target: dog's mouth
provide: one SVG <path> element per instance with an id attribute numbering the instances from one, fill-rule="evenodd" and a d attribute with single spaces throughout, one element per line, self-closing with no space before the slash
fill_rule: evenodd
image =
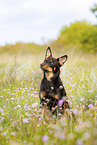
<path id="1" fill-rule="evenodd" d="M 44 63 L 40 64 L 40 68 L 44 71 L 47 72 L 51 72 L 52 70 L 53 69 L 46 64 L 42 64 Z"/>

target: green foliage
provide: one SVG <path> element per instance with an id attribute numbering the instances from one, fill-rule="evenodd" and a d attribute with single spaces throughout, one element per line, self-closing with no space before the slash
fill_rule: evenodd
<path id="1" fill-rule="evenodd" d="M 84 52 L 88 52 L 92 53 L 97 52 L 97 26 L 93 25 L 89 24 L 91 23 L 83 22 L 74 22 L 76 23 L 69 25 L 71 26 L 67 26 L 63 27 L 60 33 L 60 35 L 57 41 L 56 42 L 59 46 L 59 44 L 63 46 L 76 46 L 77 49 L 80 49 L 84 51 Z"/>
<path id="2" fill-rule="evenodd" d="M 92 6 L 91 10 L 97 18 L 97 4 L 95 3 L 93 7 Z"/>

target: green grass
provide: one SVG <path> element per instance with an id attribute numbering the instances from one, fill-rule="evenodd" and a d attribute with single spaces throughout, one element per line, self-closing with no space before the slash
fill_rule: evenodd
<path id="1" fill-rule="evenodd" d="M 45 54 L 31 54 L 19 55 L 13 56 L 15 55 L 5 54 L 5 53 L 0 56 L 0 145 L 58 145 L 72 145 L 70 144 L 77 145 L 97 145 L 97 56 L 88 54 L 81 54 L 68 52 L 69 58 L 65 65 L 61 69 L 61 77 L 67 92 L 68 96 L 68 100 L 72 108 L 69 113 L 71 113 L 73 109 L 76 114 L 76 123 L 68 119 L 68 117 L 64 116 L 60 119 L 58 125 L 56 122 L 56 118 L 54 117 L 49 121 L 41 118 L 41 111 L 39 107 L 39 95 L 38 97 L 40 82 L 42 78 L 42 72 L 39 67 L 39 65 L 43 60 Z M 43 142 L 43 136 L 47 135 L 47 142 Z M 56 52 L 55 56 L 57 57 L 64 54 L 62 53 L 60 54 Z M 92 104 L 90 108 L 87 105 Z"/>

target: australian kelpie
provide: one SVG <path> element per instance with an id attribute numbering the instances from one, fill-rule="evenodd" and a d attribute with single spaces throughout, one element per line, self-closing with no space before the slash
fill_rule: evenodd
<path id="1" fill-rule="evenodd" d="M 67 101 L 67 95 L 65 89 L 61 80 L 59 76 L 60 76 L 60 68 L 67 60 L 68 56 L 66 55 L 64 55 L 56 59 L 57 58 L 52 57 L 52 54 L 51 49 L 49 46 L 46 51 L 46 54 L 44 62 L 41 65 L 40 63 L 40 67 L 43 71 L 43 78 L 41 82 L 40 89 L 39 93 L 40 103 L 43 109 L 42 110 L 42 116 L 46 115 L 45 114 L 45 107 L 43 106 L 47 106 L 52 113 L 57 114 L 55 113 L 63 114 L 65 109 L 67 108 L 70 109 L 70 107 Z"/>

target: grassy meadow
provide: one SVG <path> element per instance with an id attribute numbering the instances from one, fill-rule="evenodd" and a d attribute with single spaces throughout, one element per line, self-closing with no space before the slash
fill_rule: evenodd
<path id="1" fill-rule="evenodd" d="M 43 61 L 45 54 L 46 47 L 43 47 L 40 52 L 35 52 L 37 53 L 32 52 L 18 53 L 9 53 L 7 49 L 5 52 L 0 53 L 0 145 L 72 145 L 97 145 L 97 54 L 86 54 L 82 52 L 70 51 L 61 50 L 59 51 L 52 47 L 53 56 L 58 57 L 66 53 L 68 56 L 68 60 L 61 69 L 61 78 L 63 82 L 65 88 L 68 95 L 68 101 L 70 104 L 72 109 L 69 112 L 70 115 L 73 110 L 76 116 L 76 122 L 69 120 L 67 116 L 63 115 L 57 124 L 55 115 L 49 121 L 42 119 L 41 114 L 41 110 L 39 106 L 39 92 L 40 82 L 42 78 L 42 72 L 39 67 L 40 63 Z"/>

